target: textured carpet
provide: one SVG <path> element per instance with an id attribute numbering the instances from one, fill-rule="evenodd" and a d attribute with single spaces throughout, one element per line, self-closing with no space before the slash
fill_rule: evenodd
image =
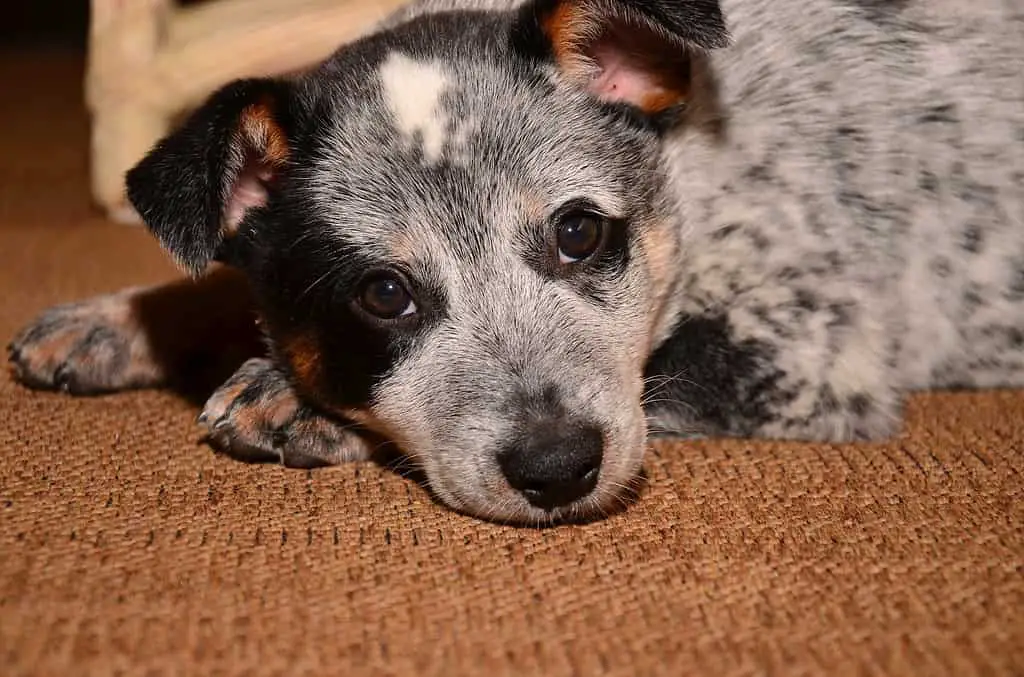
<path id="1" fill-rule="evenodd" d="M 657 443 L 646 462 L 650 484 L 636 507 L 601 524 L 545 530 L 503 528 L 457 516 L 434 504 L 417 485 L 369 463 L 309 472 L 235 463 L 198 444 L 194 407 L 170 394 L 151 392 L 87 399 L 28 392 L 2 376 L 0 382 L 0 669 L 3 675 L 535 675 L 1024 675 L 1024 393 L 946 394 L 917 397 L 909 408 L 906 431 L 888 444 L 855 446 L 721 442 Z M 0 337 L 5 339 L 46 305 L 176 275 L 143 232 L 107 224 L 89 208 L 86 186 L 86 124 L 79 97 L 79 61 L 55 54 L 0 56 L 0 153 Z"/>

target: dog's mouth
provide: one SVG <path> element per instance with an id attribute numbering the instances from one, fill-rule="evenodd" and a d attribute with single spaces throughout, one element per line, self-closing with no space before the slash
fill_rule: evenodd
<path id="1" fill-rule="evenodd" d="M 405 362 L 376 387 L 372 402 L 364 411 L 347 412 L 349 417 L 390 440 L 403 455 L 391 464 L 407 476 L 414 475 L 438 502 L 458 512 L 491 522 L 535 526 L 599 520 L 626 510 L 636 501 L 644 484 L 640 471 L 646 450 L 647 420 L 642 404 L 642 380 L 632 359 L 614 359 L 614 355 L 600 364 L 564 364 L 556 381 L 554 360 L 529 363 L 529 374 L 501 373 L 501 363 L 482 379 L 477 364 L 448 364 Z M 436 384 L 425 381 L 423 373 L 435 374 Z"/>
<path id="2" fill-rule="evenodd" d="M 396 463 L 407 469 L 403 474 L 420 482 L 439 503 L 457 512 L 490 522 L 523 527 L 546 527 L 564 524 L 585 524 L 603 520 L 626 511 L 639 499 L 646 484 L 642 463 L 645 446 L 642 441 L 633 448 L 608 447 L 600 458 L 587 450 L 586 435 L 581 435 L 569 454 L 542 447 L 526 447 L 518 454 L 496 454 L 497 462 L 484 461 L 474 468 L 472 464 L 447 464 L 432 455 L 420 456 L 417 462 L 410 462 L 408 455 Z"/>
<path id="3" fill-rule="evenodd" d="M 626 511 L 640 498 L 641 492 L 646 483 L 646 475 L 639 469 L 625 481 L 616 480 L 599 483 L 589 494 L 574 501 L 551 508 L 542 507 L 531 504 L 527 500 L 527 505 L 517 504 L 510 510 L 504 512 L 491 506 L 481 514 L 480 511 L 462 511 L 487 520 L 514 526 L 540 528 L 564 525 L 584 525 L 603 521 Z"/>

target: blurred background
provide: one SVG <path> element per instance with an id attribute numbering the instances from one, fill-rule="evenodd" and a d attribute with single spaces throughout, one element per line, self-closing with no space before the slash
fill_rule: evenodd
<path id="1" fill-rule="evenodd" d="M 4 48 L 46 45 L 85 49 L 88 24 L 89 6 L 88 0 L 41 0 L 34 2 L 24 2 L 11 0 L 4 9 L 4 17 L 0 25 L 0 43 Z"/>
<path id="2" fill-rule="evenodd" d="M 215 90 L 235 78 L 281 75 L 306 69 L 323 59 L 341 45 L 361 35 L 405 0 L 45 0 L 34 2 L 8 1 L 0 26 L 0 85 L 5 104 L 0 114 L 0 147 L 16 164 L 0 171 L 23 181 L 34 169 L 52 175 L 61 165 L 85 184 L 74 197 L 87 199 L 96 213 L 114 222 L 139 223 L 124 195 L 123 175 L 190 110 Z M 0 210 L 18 197 L 9 191 L 0 198 Z"/>
<path id="3" fill-rule="evenodd" d="M 89 0 L 38 0 L 34 1 L 10 0 L 4 8 L 3 20 L 0 24 L 0 46 L 6 47 L 45 46 L 85 50 L 90 8 Z M 205 0 L 179 0 L 178 4 L 182 6 L 194 5 Z"/>

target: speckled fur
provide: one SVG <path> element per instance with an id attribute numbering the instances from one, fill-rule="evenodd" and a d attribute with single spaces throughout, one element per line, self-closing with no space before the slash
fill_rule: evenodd
<path id="1" fill-rule="evenodd" d="M 665 168 L 678 206 L 682 241 L 679 309 L 686 315 L 701 315 L 714 308 L 728 319 L 735 341 L 753 340 L 774 356 L 767 369 L 779 371 L 769 417 L 754 426 L 741 419 L 723 421 L 726 432 L 838 440 L 881 437 L 894 429 L 904 393 L 918 388 L 1019 386 L 1024 382 L 1024 303 L 1024 77 L 1024 8 L 1011 2 L 766 2 L 736 0 L 723 3 L 735 41 L 713 58 L 729 120 L 727 139 L 722 146 L 688 134 L 665 147 Z M 686 417 L 672 412 L 661 414 L 670 428 Z"/>
<path id="2" fill-rule="evenodd" d="M 354 419 L 397 442 L 421 464 L 434 492 L 451 506 L 490 518 L 533 521 L 605 511 L 638 471 L 647 434 L 724 435 L 843 441 L 880 438 L 897 431 L 903 399 L 915 388 L 1024 386 L 1024 7 L 1004 0 L 726 0 L 720 4 L 731 36 L 727 47 L 713 34 L 693 55 L 693 85 L 678 125 L 646 124 L 596 103 L 574 75 L 514 52 L 519 3 L 508 0 L 425 0 L 403 8 L 366 39 L 343 48 L 319 69 L 288 84 L 290 126 L 276 141 L 294 146 L 277 191 L 241 223 L 221 230 L 200 205 L 226 203 L 244 157 L 237 136 L 179 138 L 130 175 L 133 199 L 157 236 L 186 267 L 199 271 L 216 255 L 241 268 L 252 281 L 277 359 L 241 373 L 210 402 L 244 433 L 244 418 L 273 418 L 288 384 L 318 406 Z M 591 496 L 551 513 L 534 508 L 506 484 L 495 459 L 531 400 L 548 402 L 600 425 L 606 444 L 598 488 Z M 399 260 L 426 289 L 424 323 L 378 352 L 335 298 L 349 291 L 343 270 Z M 553 209 L 581 196 L 628 224 L 626 254 L 615 266 L 557 280 L 546 273 L 540 242 Z M 205 171 L 189 148 L 207 149 L 212 142 L 228 148 L 217 173 L 181 191 L 178 178 Z M 323 441 L 281 432 L 304 465 L 341 460 Z M 214 128 L 246 86 L 218 98 L 194 133 Z M 275 396 L 232 405 L 239 392 L 265 380 Z M 586 0 L 591 8 L 631 7 L 625 0 Z M 249 435 L 248 448 L 274 447 Z"/>

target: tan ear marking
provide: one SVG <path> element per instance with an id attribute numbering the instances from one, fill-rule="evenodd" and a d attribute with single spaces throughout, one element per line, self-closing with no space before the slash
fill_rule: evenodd
<path id="1" fill-rule="evenodd" d="M 585 88 L 599 100 L 627 103 L 649 114 L 657 114 L 686 102 L 690 94 L 690 54 L 678 41 L 669 40 L 655 28 L 636 23 L 623 16 L 604 16 L 589 3 L 581 0 L 561 0 L 541 20 L 541 27 L 549 42 L 557 65 L 563 76 Z"/>
<path id="2" fill-rule="evenodd" d="M 641 110 L 649 114 L 657 114 L 665 111 L 684 102 L 686 97 L 685 92 L 675 89 L 662 89 L 645 96 L 640 105 Z"/>
<path id="3" fill-rule="evenodd" d="M 551 44 L 556 61 L 566 74 L 573 78 L 587 76 L 592 69 L 594 64 L 585 56 L 584 45 L 586 40 L 595 27 L 591 22 L 588 13 L 577 3 L 568 1 L 557 4 L 552 12 L 542 19 L 542 27 Z"/>
<path id="4" fill-rule="evenodd" d="M 225 210 L 222 222 L 222 234 L 225 239 L 234 236 L 248 209 L 266 204 L 267 196 L 267 184 L 273 180 L 277 171 L 287 163 L 290 153 L 286 134 L 274 116 L 271 101 L 265 100 L 245 107 L 240 114 L 234 140 L 242 154 L 237 160 L 236 175 L 225 200 Z"/>
<path id="5" fill-rule="evenodd" d="M 289 153 L 287 137 L 275 118 L 269 102 L 263 101 L 246 107 L 241 114 L 240 127 L 245 139 L 250 143 L 261 161 L 272 166 L 284 164 L 289 158 Z"/>
<path id="6" fill-rule="evenodd" d="M 689 55 L 676 53 L 654 51 L 647 59 L 652 74 L 651 79 L 652 86 L 637 105 L 645 112 L 651 114 L 661 113 L 673 107 L 686 103 L 691 95 L 691 66 Z"/>

